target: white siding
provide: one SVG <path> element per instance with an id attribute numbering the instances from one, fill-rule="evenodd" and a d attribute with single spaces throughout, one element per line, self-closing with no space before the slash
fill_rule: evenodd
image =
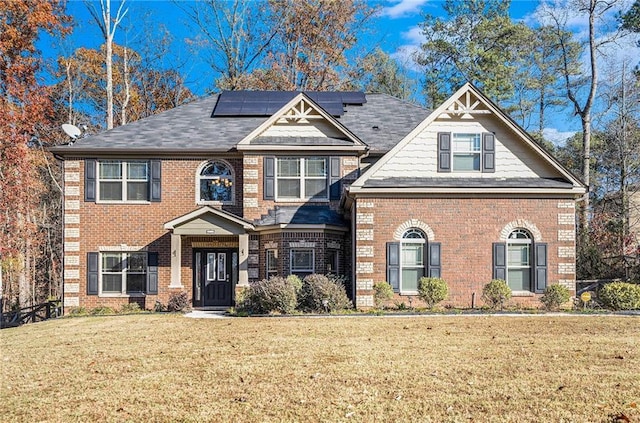
<path id="1" fill-rule="evenodd" d="M 559 173 L 536 153 L 526 145 L 524 140 L 520 139 L 516 134 L 494 116 L 486 115 L 475 115 L 473 120 L 461 119 L 444 119 L 436 120 L 409 142 L 375 173 L 370 178 L 407 177 L 444 177 L 448 178 L 457 176 L 482 178 L 521 177 L 529 178 L 538 177 L 559 177 Z M 437 132 L 479 133 L 486 132 L 495 132 L 495 156 L 496 169 L 495 173 L 468 172 L 460 173 L 456 172 L 444 173 L 437 172 Z"/>
<path id="2" fill-rule="evenodd" d="M 323 120 L 313 120 L 308 123 L 303 123 L 299 122 L 295 123 L 277 123 L 266 129 L 260 136 L 271 137 L 345 137 L 334 126 Z"/>

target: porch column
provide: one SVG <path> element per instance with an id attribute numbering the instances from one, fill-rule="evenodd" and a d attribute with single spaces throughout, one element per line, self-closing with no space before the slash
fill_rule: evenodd
<path id="1" fill-rule="evenodd" d="M 248 266 L 249 244 L 249 234 L 239 234 L 239 259 L 238 286 L 248 286 Z"/>
<path id="2" fill-rule="evenodd" d="M 181 235 L 177 235 L 172 232 L 171 235 L 171 280 L 169 288 L 183 288 L 181 281 Z"/>

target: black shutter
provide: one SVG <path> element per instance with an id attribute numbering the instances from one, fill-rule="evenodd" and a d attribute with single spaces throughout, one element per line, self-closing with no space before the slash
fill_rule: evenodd
<path id="1" fill-rule="evenodd" d="M 437 137 L 438 139 L 437 143 L 438 145 L 438 172 L 451 172 L 451 133 L 438 133 Z"/>
<path id="2" fill-rule="evenodd" d="M 161 202 L 161 160 L 150 160 L 150 201 L 155 202 Z"/>
<path id="3" fill-rule="evenodd" d="M 387 281 L 392 287 L 394 291 L 399 291 L 400 281 L 400 243 L 394 242 L 388 242 L 387 245 Z"/>
<path id="4" fill-rule="evenodd" d="M 97 163 L 95 159 L 85 159 L 85 174 L 84 183 L 85 201 L 90 202 L 96 202 L 96 167 Z"/>
<path id="5" fill-rule="evenodd" d="M 441 278 L 441 243 L 428 243 L 428 257 L 427 264 L 428 262 L 427 270 L 425 274 L 429 277 L 434 278 Z"/>
<path id="6" fill-rule="evenodd" d="M 534 261 L 535 265 L 535 293 L 543 293 L 547 286 L 547 244 L 545 243 L 534 243 L 535 253 Z"/>
<path id="7" fill-rule="evenodd" d="M 275 157 L 264 157 L 264 168 L 263 166 L 264 177 L 263 198 L 266 200 L 275 200 Z"/>
<path id="8" fill-rule="evenodd" d="M 482 172 L 490 173 L 495 172 L 495 138 L 494 134 L 490 133 L 483 133 L 482 140 L 482 152 L 483 156 L 482 165 Z"/>
<path id="9" fill-rule="evenodd" d="M 99 267 L 99 252 L 87 252 L 87 295 L 98 295 Z"/>
<path id="10" fill-rule="evenodd" d="M 506 281 L 507 277 L 506 272 L 506 243 L 493 243 L 493 279 L 500 279 Z"/>
<path id="11" fill-rule="evenodd" d="M 158 252 L 149 252 L 147 262 L 148 265 L 147 270 L 147 288 L 146 293 L 149 294 L 154 295 L 158 294 Z"/>
<path id="12" fill-rule="evenodd" d="M 341 157 L 330 157 L 330 200 L 336 200 L 340 199 L 341 193 L 341 170 L 340 165 Z"/>

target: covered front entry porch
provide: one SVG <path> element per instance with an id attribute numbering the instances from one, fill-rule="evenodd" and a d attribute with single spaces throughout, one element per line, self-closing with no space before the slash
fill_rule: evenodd
<path id="1" fill-rule="evenodd" d="M 186 285 L 191 287 L 192 305 L 197 308 L 226 307 L 234 305 L 236 288 L 248 286 L 248 265 L 249 233 L 255 229 L 252 223 L 225 211 L 206 206 L 167 222 L 164 227 L 171 232 L 171 281 L 169 288 L 182 288 Z M 185 274 L 191 275 L 190 281 L 183 281 Z M 186 266 L 189 273 L 184 272 Z"/>

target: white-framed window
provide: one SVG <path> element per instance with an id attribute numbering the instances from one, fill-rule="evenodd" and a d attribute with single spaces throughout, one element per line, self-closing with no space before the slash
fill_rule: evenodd
<path id="1" fill-rule="evenodd" d="M 266 267 L 266 277 L 268 278 L 279 275 L 278 273 L 277 250 L 278 249 L 268 249 L 265 251 Z"/>
<path id="2" fill-rule="evenodd" d="M 481 144 L 481 134 L 477 133 L 452 133 L 452 170 L 460 172 L 460 171 L 479 172 L 481 171 L 481 153 L 482 149 Z"/>
<path id="3" fill-rule="evenodd" d="M 414 294 L 418 292 L 418 285 L 420 278 L 425 277 L 425 251 L 426 239 L 425 235 L 421 230 L 414 228 L 409 228 L 403 235 L 400 245 L 401 254 L 400 255 L 400 293 Z"/>
<path id="4" fill-rule="evenodd" d="M 232 204 L 234 200 L 234 176 L 232 167 L 226 162 L 221 160 L 213 160 L 207 162 L 200 166 L 197 173 L 196 182 L 197 204 Z"/>
<path id="5" fill-rule="evenodd" d="M 507 242 L 507 258 L 506 262 L 507 268 L 507 283 L 512 291 L 532 291 L 532 237 L 525 229 L 516 229 L 510 233 Z"/>
<path id="6" fill-rule="evenodd" d="M 97 189 L 98 193 L 97 198 L 99 201 L 112 202 L 145 202 L 149 201 L 149 165 L 147 161 L 131 161 L 109 160 L 102 160 L 98 162 L 98 180 Z"/>
<path id="7" fill-rule="evenodd" d="M 101 294 L 113 294 L 124 295 L 132 293 L 142 293 L 146 292 L 148 267 L 148 256 L 146 252 L 102 252 L 100 255 L 100 272 Z"/>
<path id="8" fill-rule="evenodd" d="M 294 200 L 302 199 L 326 200 L 329 198 L 328 181 L 328 160 L 324 157 L 284 157 L 277 158 L 276 175 L 276 199 L 285 200 L 289 199 Z"/>
<path id="9" fill-rule="evenodd" d="M 339 267 L 339 250 L 333 249 L 327 249 L 325 252 L 325 259 L 326 267 L 325 272 L 329 274 L 333 274 L 338 275 Z"/>
<path id="10" fill-rule="evenodd" d="M 290 252 L 290 274 L 312 274 L 315 270 L 314 265 L 315 261 L 315 253 L 313 249 L 291 249 Z"/>

